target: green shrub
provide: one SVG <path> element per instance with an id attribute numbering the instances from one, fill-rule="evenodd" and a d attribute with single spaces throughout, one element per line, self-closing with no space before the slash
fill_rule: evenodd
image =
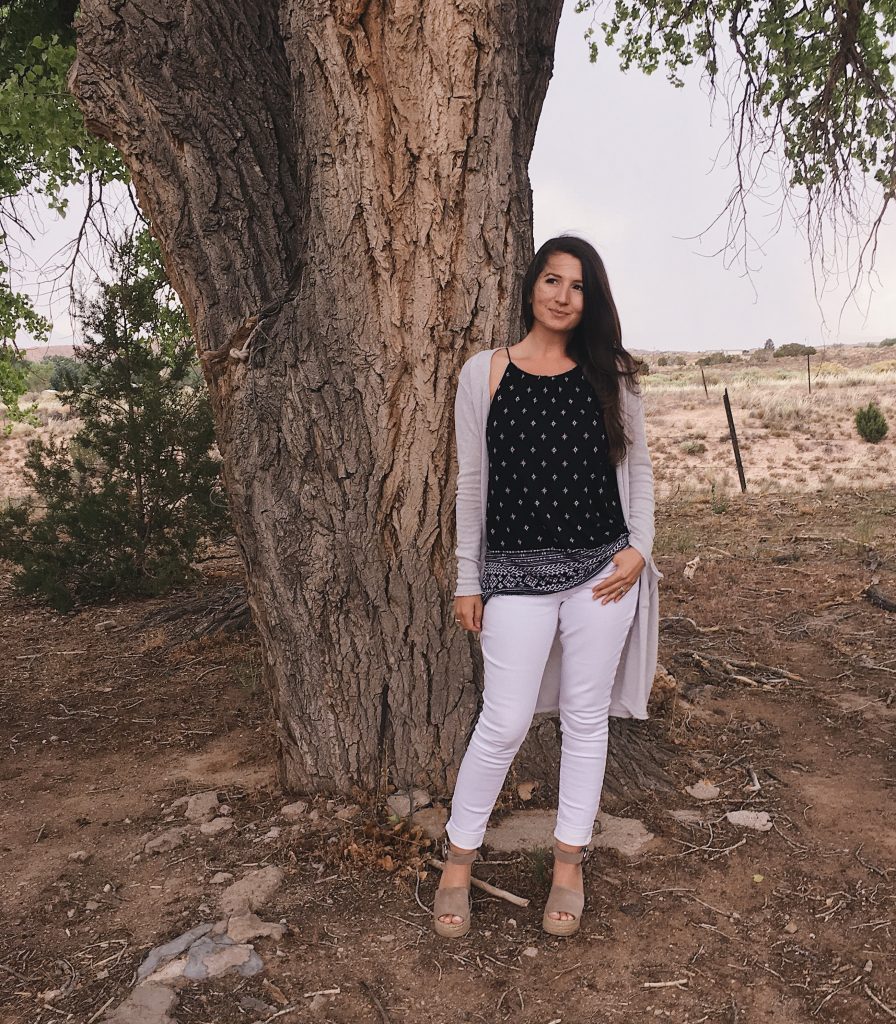
<path id="1" fill-rule="evenodd" d="M 887 338 L 883 340 L 879 343 L 879 347 L 889 347 L 896 346 L 896 337 L 891 338 Z"/>
<path id="2" fill-rule="evenodd" d="M 817 349 L 813 346 L 799 343 L 788 343 L 781 346 L 774 351 L 774 357 L 778 358 L 792 356 L 800 356 L 813 355 L 817 353 Z"/>
<path id="3" fill-rule="evenodd" d="M 35 426 L 39 423 L 35 416 L 36 403 L 32 403 L 23 409 L 19 404 L 19 400 L 27 391 L 28 363 L 20 353 L 11 345 L 0 341 L 0 405 L 5 413 L 6 421 L 3 426 L 3 433 L 7 436 L 11 433 L 13 422 L 26 422 Z"/>
<path id="4" fill-rule="evenodd" d="M 49 389 L 60 391 L 70 389 L 76 380 L 84 376 L 84 365 L 76 359 L 69 356 L 52 355 L 35 362 L 29 364 L 27 372 L 27 390 L 33 392 L 37 392 Z"/>
<path id="5" fill-rule="evenodd" d="M 877 443 L 883 439 L 888 432 L 888 424 L 882 412 L 876 403 L 872 401 L 866 406 L 859 409 L 855 415 L 856 426 L 859 434 L 866 442 Z"/>
<path id="6" fill-rule="evenodd" d="M 207 393 L 187 383 L 195 378 L 195 347 L 184 315 L 165 280 L 155 245 L 145 235 L 118 247 L 115 264 L 118 280 L 101 286 L 99 296 L 81 311 L 87 341 L 75 351 L 82 371 L 60 395 L 82 425 L 69 441 L 32 439 L 25 460 L 25 478 L 34 496 L 0 510 L 0 556 L 17 566 L 11 579 L 18 592 L 39 596 L 59 611 L 118 596 L 162 594 L 191 577 L 195 552 L 202 539 L 222 536 L 228 525 Z"/>
<path id="7" fill-rule="evenodd" d="M 684 454 L 691 455 L 696 455 L 705 453 L 708 450 L 706 444 L 701 441 L 693 439 L 691 439 L 684 442 L 680 445 L 680 449 Z"/>
<path id="8" fill-rule="evenodd" d="M 708 366 L 728 364 L 742 361 L 740 356 L 738 355 L 721 352 L 715 352 L 698 358 L 695 363 L 700 366 Z"/>

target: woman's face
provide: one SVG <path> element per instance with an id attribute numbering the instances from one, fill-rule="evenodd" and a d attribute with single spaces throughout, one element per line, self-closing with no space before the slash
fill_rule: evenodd
<path id="1" fill-rule="evenodd" d="M 571 331 L 580 323 L 584 308 L 584 294 L 581 262 L 576 256 L 556 251 L 549 256 L 545 266 L 535 283 L 532 294 L 532 307 L 534 320 L 552 331 Z"/>

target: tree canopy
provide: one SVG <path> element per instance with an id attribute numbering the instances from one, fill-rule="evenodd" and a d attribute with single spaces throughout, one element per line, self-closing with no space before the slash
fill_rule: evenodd
<path id="1" fill-rule="evenodd" d="M 10 253 L 9 232 L 13 224 L 27 230 L 16 200 L 44 197 L 51 209 L 64 213 L 66 203 L 61 191 L 67 186 L 82 183 L 89 188 L 91 204 L 101 202 L 103 185 L 111 181 L 128 181 L 128 175 L 114 147 L 87 132 L 82 115 L 66 86 L 66 77 L 75 59 L 74 0 L 15 0 L 0 6 L 0 348 L 14 345 L 16 334 L 24 330 L 40 341 L 46 338 L 50 325 L 34 308 L 27 296 L 14 290 L 8 277 L 14 253 Z"/>
<path id="2" fill-rule="evenodd" d="M 807 235 L 812 253 L 824 270 L 827 253 L 823 240 L 823 222 L 843 214 L 846 225 L 861 226 L 865 212 L 859 206 L 860 187 L 870 178 L 880 187 L 880 202 L 857 266 L 856 281 L 861 271 L 865 246 L 873 244 L 869 269 L 873 268 L 878 233 L 886 208 L 896 195 L 896 90 L 894 86 L 896 7 L 894 0 L 799 2 L 727 0 L 656 0 L 640 3 L 577 0 L 576 12 L 593 11 L 594 20 L 586 32 L 592 62 L 598 58 L 595 22 L 601 9 L 612 6 L 611 16 L 598 24 L 605 44 L 616 48 L 623 72 L 633 65 L 650 75 L 664 64 L 670 83 L 682 88 L 681 69 L 702 62 L 714 98 L 722 68 L 720 36 L 729 39 L 736 55 L 731 70 L 733 82 L 726 82 L 737 181 L 726 209 L 740 209 L 740 237 L 747 237 L 745 198 L 755 186 L 766 159 L 780 155 L 780 170 L 785 197 L 804 194 Z"/>

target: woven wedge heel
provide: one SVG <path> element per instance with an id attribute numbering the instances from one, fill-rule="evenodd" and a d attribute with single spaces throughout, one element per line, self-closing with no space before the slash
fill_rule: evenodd
<path id="1" fill-rule="evenodd" d="M 545 907 L 542 924 L 543 930 L 549 934 L 559 936 L 571 936 L 579 930 L 584 904 L 584 893 L 561 886 L 553 884 Z M 587 858 L 590 851 L 584 848 L 575 853 L 564 851 L 555 844 L 553 850 L 555 861 L 570 864 L 580 864 Z M 555 919 L 548 917 L 551 912 L 563 912 L 575 915 L 571 920 Z"/>
<path id="2" fill-rule="evenodd" d="M 435 896 L 432 921 L 435 932 L 441 936 L 449 938 L 457 938 L 466 934 L 470 929 L 472 904 L 470 896 L 470 887 L 464 886 L 439 887 Z M 478 857 L 478 849 L 462 854 L 455 853 L 447 842 L 443 849 L 443 858 L 446 863 L 461 864 L 472 864 Z M 452 915 L 464 918 L 460 923 L 442 922 L 438 917 Z"/>

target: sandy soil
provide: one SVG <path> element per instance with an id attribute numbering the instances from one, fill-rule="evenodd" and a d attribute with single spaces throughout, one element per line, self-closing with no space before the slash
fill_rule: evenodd
<path id="1" fill-rule="evenodd" d="M 321 800 L 319 821 L 266 843 L 283 802 L 272 765 L 273 726 L 259 679 L 257 642 L 251 631 L 196 641 L 192 600 L 214 605 L 240 578 L 233 553 L 206 563 L 203 584 L 165 600 L 114 604 L 62 617 L 12 597 L 6 572 L 0 578 L 0 645 L 4 651 L 0 732 L 5 753 L 0 774 L 0 1017 L 8 1022 L 90 1021 L 125 997 L 146 951 L 207 918 L 220 890 L 209 881 L 218 870 L 240 875 L 260 864 L 282 865 L 288 880 L 262 916 L 289 925 L 284 939 L 257 941 L 266 969 L 252 978 L 225 977 L 183 990 L 175 1020 L 221 1024 L 266 1019 L 238 1007 L 248 994 L 284 1013 L 277 1021 L 386 1022 L 512 1021 L 527 1024 L 669 1020 L 677 1022 L 884 1022 L 896 1014 L 896 660 L 896 618 L 862 596 L 869 582 L 896 596 L 896 492 L 867 490 L 791 498 L 732 494 L 725 508 L 700 496 L 660 503 L 656 558 L 663 572 L 661 658 L 678 687 L 637 729 L 673 750 L 671 793 L 604 802 L 603 810 L 642 819 L 658 839 L 635 861 L 598 850 L 586 868 L 587 905 L 581 933 L 572 940 L 550 939 L 538 928 L 549 877 L 538 855 L 490 857 L 476 869 L 479 876 L 532 899 L 524 910 L 477 892 L 474 928 L 465 939 L 449 944 L 430 933 L 428 913 L 437 879 L 422 863 L 428 847 L 371 806 L 353 822 L 339 822 Z M 134 863 L 146 835 L 165 825 L 165 803 L 210 787 L 231 805 L 237 828 Z M 726 810 L 766 810 L 775 826 L 766 833 L 728 824 Z M 722 789 L 716 801 L 699 805 L 683 788 L 705 777 Z M 686 807 L 702 811 L 704 824 L 682 824 L 668 813 Z M 44 1008 L 39 993 L 62 988 L 66 994 Z M 152 617 L 157 609 L 185 611 L 169 623 Z M 509 792 L 496 814 L 506 814 L 520 801 Z M 692 581 L 683 569 L 696 554 L 701 557 Z M 549 786 L 528 805 L 551 805 Z M 84 865 L 67 859 L 80 849 L 93 854 Z M 751 769 L 762 789 L 750 791 Z"/>

